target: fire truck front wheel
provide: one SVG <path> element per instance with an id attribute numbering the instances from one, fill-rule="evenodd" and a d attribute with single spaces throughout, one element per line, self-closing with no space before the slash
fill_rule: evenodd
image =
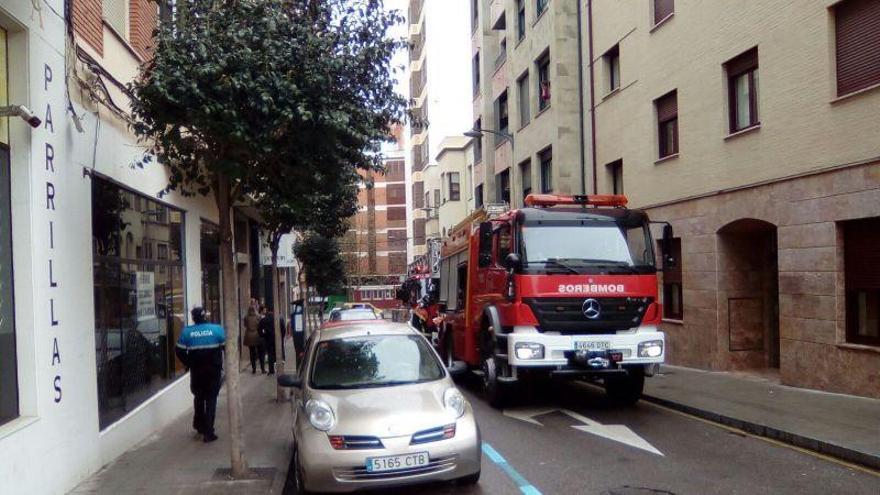
<path id="1" fill-rule="evenodd" d="M 498 369 L 497 360 L 494 356 L 484 357 L 481 365 L 483 388 L 486 398 L 490 405 L 495 408 L 502 408 L 505 404 L 505 391 L 503 386 L 498 379 Z"/>
<path id="2" fill-rule="evenodd" d="M 607 396 L 616 404 L 624 406 L 632 406 L 641 398 L 643 390 L 645 377 L 644 368 L 641 366 L 627 368 L 628 373 L 626 375 L 610 377 L 604 379 L 604 383 Z"/>

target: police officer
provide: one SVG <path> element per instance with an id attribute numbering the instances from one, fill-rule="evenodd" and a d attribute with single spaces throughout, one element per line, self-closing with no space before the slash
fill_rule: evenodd
<path id="1" fill-rule="evenodd" d="M 194 409 L 193 428 L 202 435 L 205 443 L 217 440 L 214 430 L 214 425 L 217 397 L 220 389 L 223 360 L 223 350 L 225 342 L 225 333 L 222 326 L 207 322 L 207 312 L 201 307 L 194 307 L 191 313 L 194 325 L 185 327 L 177 343 L 176 352 L 178 358 L 191 371 L 191 391 L 194 396 Z"/>

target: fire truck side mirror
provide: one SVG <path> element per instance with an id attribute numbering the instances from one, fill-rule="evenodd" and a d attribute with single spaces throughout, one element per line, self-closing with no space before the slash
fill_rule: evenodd
<path id="1" fill-rule="evenodd" d="M 516 253 L 510 253 L 506 256 L 505 261 L 505 266 L 508 270 L 512 271 L 516 271 L 520 269 L 522 264 L 520 256 Z"/>
<path id="2" fill-rule="evenodd" d="M 479 225 L 479 250 L 478 263 L 479 267 L 486 267 L 492 264 L 492 226 L 491 222 L 484 222 Z"/>

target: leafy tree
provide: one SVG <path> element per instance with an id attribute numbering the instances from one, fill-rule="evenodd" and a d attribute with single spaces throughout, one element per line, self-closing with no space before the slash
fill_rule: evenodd
<path id="1" fill-rule="evenodd" d="M 339 245 L 336 239 L 326 237 L 313 233 L 308 233 L 297 245 L 295 249 L 295 255 L 303 267 L 306 289 L 304 293 L 304 301 L 308 301 L 309 293 L 312 289 L 318 296 L 323 297 L 341 293 L 344 289 L 342 282 L 345 277 L 345 265 L 340 253 Z"/>
<path id="2" fill-rule="evenodd" d="M 132 84 L 134 130 L 150 148 L 141 166 L 156 159 L 170 170 L 166 191 L 175 190 L 185 195 L 213 194 L 219 211 L 221 268 L 223 275 L 224 320 L 228 329 L 226 374 L 230 427 L 231 466 L 234 477 L 246 476 L 248 471 L 241 434 L 241 408 L 238 367 L 238 335 L 232 219 L 233 204 L 295 189 L 292 185 L 319 175 L 335 179 L 351 168 L 377 169 L 380 165 L 379 147 L 389 125 L 402 117 L 403 101 L 394 91 L 389 63 L 400 43 L 388 37 L 388 28 L 402 19 L 398 13 L 385 11 L 382 0 L 177 0 L 174 19 L 164 15 L 156 34 L 154 58 L 146 63 L 138 80 Z M 273 182 L 277 191 L 266 190 Z"/>

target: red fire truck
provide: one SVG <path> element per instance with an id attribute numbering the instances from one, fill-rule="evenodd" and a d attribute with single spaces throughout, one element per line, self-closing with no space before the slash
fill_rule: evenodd
<path id="1" fill-rule="evenodd" d="M 645 376 L 653 375 L 665 358 L 665 338 L 659 327 L 663 310 L 659 304 L 654 249 L 649 219 L 645 212 L 626 208 L 627 198 L 621 195 L 561 196 L 529 194 L 522 209 L 492 213 L 480 210 L 458 225 L 444 241 L 442 250 L 440 296 L 443 319 L 437 344 L 449 367 L 461 360 L 481 375 L 490 404 L 500 406 L 511 388 L 519 381 L 530 379 L 569 378 L 602 379 L 608 395 L 620 404 L 634 404 L 641 396 Z M 674 263 L 667 256 L 672 237 L 671 225 L 664 223 L 662 247 L 665 263 Z"/>

